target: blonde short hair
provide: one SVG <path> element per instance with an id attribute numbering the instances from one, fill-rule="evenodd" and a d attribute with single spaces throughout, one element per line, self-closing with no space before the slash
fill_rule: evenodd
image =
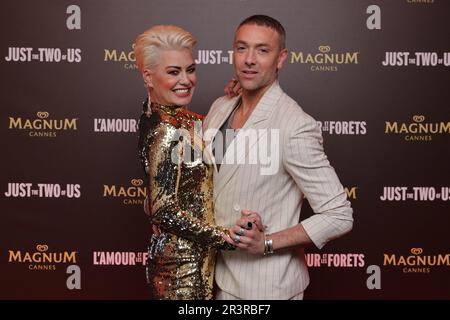
<path id="1" fill-rule="evenodd" d="M 156 25 L 139 35 L 135 41 L 134 51 L 137 65 L 140 71 L 142 72 L 146 69 L 153 70 L 158 65 L 159 59 L 159 51 L 164 50 L 178 50 L 187 49 L 192 50 L 196 42 L 196 40 L 191 33 L 175 25 Z"/>

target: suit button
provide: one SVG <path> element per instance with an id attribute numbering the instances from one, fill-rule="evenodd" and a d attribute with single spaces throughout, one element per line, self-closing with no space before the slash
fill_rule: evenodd
<path id="1" fill-rule="evenodd" d="M 240 208 L 239 204 L 235 204 L 233 208 L 234 208 L 234 209 L 238 214 L 240 212 Z"/>

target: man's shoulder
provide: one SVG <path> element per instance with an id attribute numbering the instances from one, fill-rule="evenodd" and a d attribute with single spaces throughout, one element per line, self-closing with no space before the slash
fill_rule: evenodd
<path id="1" fill-rule="evenodd" d="M 300 120 L 298 119 L 309 120 L 314 120 L 311 115 L 310 115 L 306 112 L 304 110 L 296 100 L 295 100 L 287 94 L 283 92 L 283 94 L 280 99 L 279 104 L 280 102 L 280 109 L 284 110 L 278 114 L 284 119 L 293 119 Z"/>
<path id="2" fill-rule="evenodd" d="M 225 104 L 228 104 L 234 101 L 237 101 L 238 97 L 233 97 L 231 98 L 225 95 L 220 97 L 219 97 L 212 103 L 211 108 L 211 109 L 219 107 Z"/>
<path id="3" fill-rule="evenodd" d="M 238 97 L 235 97 L 231 98 L 227 96 L 222 96 L 218 98 L 212 103 L 205 120 L 208 121 L 211 116 L 214 115 L 225 106 L 228 105 L 232 104 L 237 101 Z"/>

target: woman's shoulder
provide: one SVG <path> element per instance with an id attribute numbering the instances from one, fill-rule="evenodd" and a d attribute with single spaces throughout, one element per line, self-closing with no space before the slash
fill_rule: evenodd
<path id="1" fill-rule="evenodd" d="M 190 110 L 185 109 L 185 114 L 193 120 L 197 120 L 202 121 L 204 120 L 205 116 L 197 113 Z"/>
<path id="2" fill-rule="evenodd" d="M 202 121 L 204 120 L 205 116 L 189 110 L 183 109 L 182 111 L 174 114 L 167 113 L 159 110 L 153 110 L 152 114 L 147 119 L 147 126 L 152 129 L 162 128 L 167 127 L 173 127 L 177 128 L 193 122 Z"/>

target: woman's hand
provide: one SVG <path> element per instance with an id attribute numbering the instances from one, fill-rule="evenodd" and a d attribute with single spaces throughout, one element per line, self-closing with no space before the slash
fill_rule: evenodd
<path id="1" fill-rule="evenodd" d="M 240 249 L 248 252 L 254 254 L 264 254 L 265 242 L 264 244 L 265 238 L 264 231 L 267 227 L 262 224 L 261 218 L 259 214 L 252 211 L 244 210 L 240 212 L 242 213 L 241 218 L 236 221 L 236 225 L 229 229 L 230 237 L 223 237 L 227 242 L 235 246 Z"/>
<path id="2" fill-rule="evenodd" d="M 248 222 L 252 223 L 251 224 L 246 226 L 251 229 L 252 228 L 252 224 L 255 224 L 259 231 L 264 232 L 268 228 L 266 224 L 265 226 L 262 221 L 261 217 L 257 212 L 248 210 L 242 210 L 241 213 L 241 218 L 247 218 Z"/>
<path id="3" fill-rule="evenodd" d="M 239 95 L 242 90 L 242 89 L 237 79 L 233 78 L 226 84 L 226 85 L 224 89 L 225 94 L 230 98 L 232 98 L 238 95 Z"/>

